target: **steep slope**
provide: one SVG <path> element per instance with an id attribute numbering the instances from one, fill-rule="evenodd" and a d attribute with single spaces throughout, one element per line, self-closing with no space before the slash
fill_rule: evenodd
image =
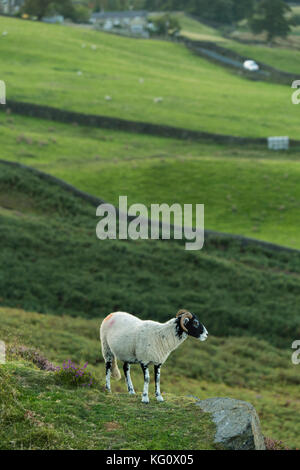
<path id="1" fill-rule="evenodd" d="M 300 256 L 298 252 L 281 251 L 277 252 L 255 244 L 245 246 L 239 242 L 220 237 L 207 239 L 203 251 L 188 252 L 184 250 L 183 241 L 153 240 L 126 241 L 112 240 L 101 241 L 96 238 L 95 229 L 97 221 L 94 207 L 63 189 L 55 183 L 49 182 L 26 170 L 1 165 L 0 186 L 1 223 L 0 228 L 1 244 L 0 261 L 1 265 L 0 288 L 1 304 L 9 306 L 21 306 L 26 309 L 61 315 L 65 313 L 89 318 L 103 316 L 108 312 L 121 309 L 149 318 L 165 320 L 183 306 L 196 312 L 215 336 L 254 336 L 284 348 L 289 348 L 292 342 L 300 333 L 300 323 L 297 304 L 300 286 Z"/>

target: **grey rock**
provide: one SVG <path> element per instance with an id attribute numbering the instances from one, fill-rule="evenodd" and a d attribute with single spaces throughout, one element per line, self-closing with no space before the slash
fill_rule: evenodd
<path id="1" fill-rule="evenodd" d="M 255 409 L 250 403 L 239 400 L 228 398 L 217 398 L 202 400 L 197 399 L 196 406 L 198 406 L 205 412 L 211 413 L 213 421 L 216 425 L 215 443 L 219 443 L 224 448 L 230 450 L 265 450 L 264 438 L 261 431 L 259 418 Z"/>

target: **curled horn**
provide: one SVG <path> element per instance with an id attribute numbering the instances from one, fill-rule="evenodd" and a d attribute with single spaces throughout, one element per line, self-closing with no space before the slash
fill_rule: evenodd
<path id="1" fill-rule="evenodd" d="M 193 318 L 193 315 L 191 313 L 184 309 L 181 310 L 180 309 L 176 315 L 176 319 L 177 318 L 180 316 L 181 316 L 180 323 L 181 328 L 186 332 L 188 332 L 187 328 L 184 325 L 184 319 L 187 318 Z"/>

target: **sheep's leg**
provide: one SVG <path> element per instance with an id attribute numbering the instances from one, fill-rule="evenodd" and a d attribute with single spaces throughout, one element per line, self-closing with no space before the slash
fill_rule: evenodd
<path id="1" fill-rule="evenodd" d="M 157 401 L 161 402 L 164 401 L 160 391 L 160 372 L 161 364 L 154 366 L 155 380 L 155 393 Z"/>
<path id="2" fill-rule="evenodd" d="M 145 403 L 149 403 L 148 389 L 149 389 L 150 376 L 149 372 L 148 365 L 141 363 L 142 371 L 143 369 L 144 379 L 144 385 L 142 397 L 142 402 Z"/>
<path id="3" fill-rule="evenodd" d="M 134 395 L 135 393 L 133 385 L 131 380 L 130 371 L 130 364 L 126 362 L 124 362 L 123 368 L 126 382 L 129 394 Z"/>
<path id="4" fill-rule="evenodd" d="M 109 360 L 105 362 L 106 368 L 106 385 L 105 387 L 108 392 L 111 392 L 110 382 L 111 372 L 112 362 Z"/>

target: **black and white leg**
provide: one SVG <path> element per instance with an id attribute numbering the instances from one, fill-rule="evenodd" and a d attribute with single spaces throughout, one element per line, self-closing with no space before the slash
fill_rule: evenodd
<path id="1" fill-rule="evenodd" d="M 110 383 L 111 372 L 112 362 L 111 360 L 107 360 L 105 363 L 106 367 L 106 385 L 105 387 L 108 392 L 111 392 Z"/>
<path id="2" fill-rule="evenodd" d="M 150 376 L 149 372 L 148 365 L 141 363 L 142 371 L 143 369 L 144 379 L 144 385 L 142 397 L 142 402 L 145 403 L 149 403 L 149 399 L 148 392 L 149 388 Z"/>
<path id="3" fill-rule="evenodd" d="M 155 393 L 157 401 L 162 402 L 163 400 L 163 398 L 160 391 L 160 372 L 161 364 L 154 366 L 155 382 Z"/>
<path id="4" fill-rule="evenodd" d="M 126 362 L 124 362 L 123 367 L 126 383 L 128 390 L 128 391 L 130 395 L 134 395 L 135 393 L 133 385 L 131 380 L 130 371 L 130 364 Z"/>

